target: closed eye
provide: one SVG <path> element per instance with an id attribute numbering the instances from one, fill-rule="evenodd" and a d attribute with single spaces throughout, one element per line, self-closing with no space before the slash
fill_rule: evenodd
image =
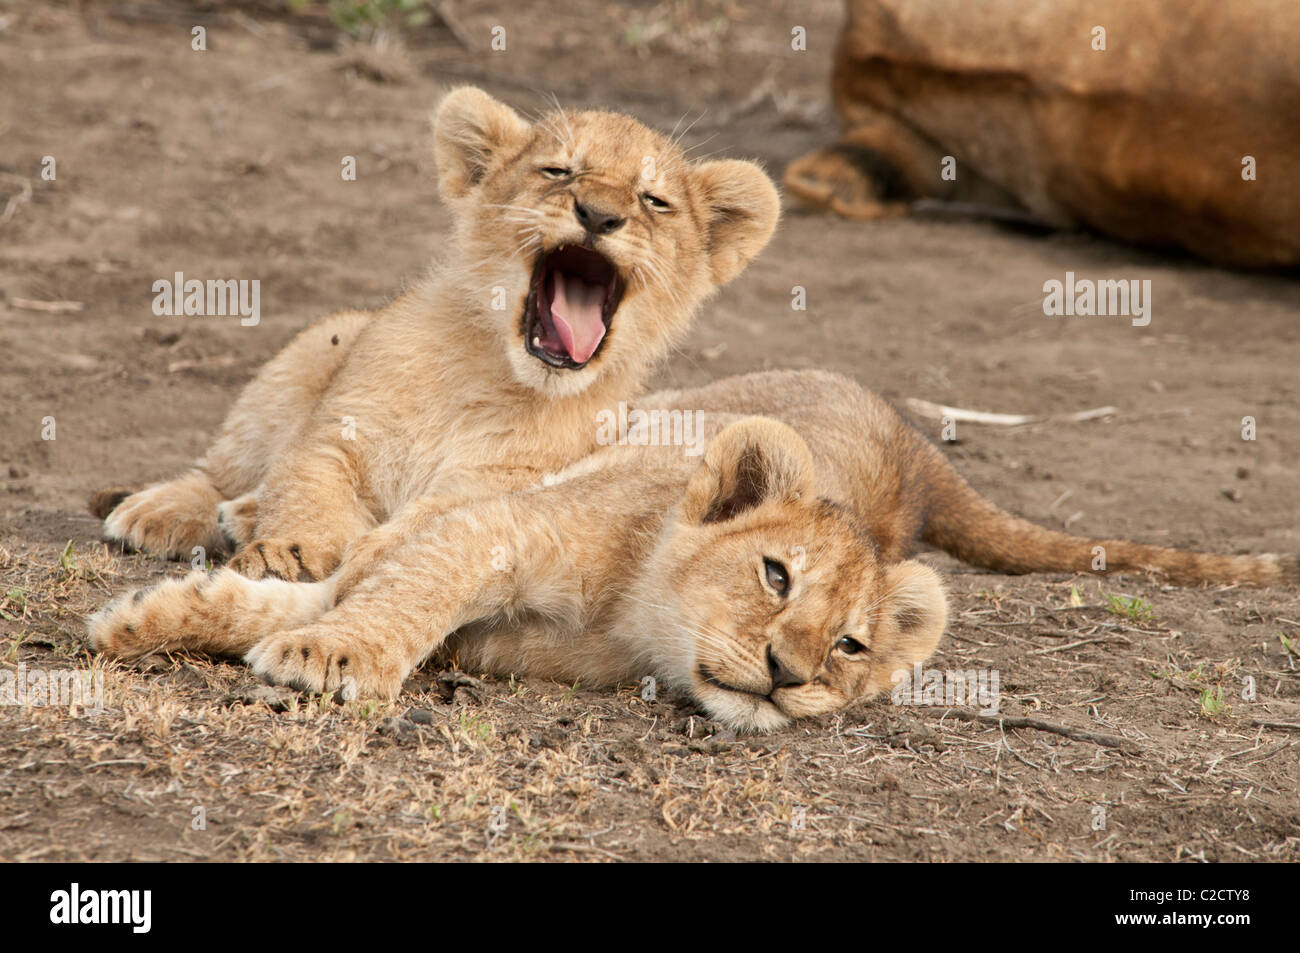
<path id="1" fill-rule="evenodd" d="M 542 175 L 550 179 L 558 180 L 571 177 L 573 173 L 571 169 L 565 167 L 553 166 L 548 167 L 544 167 L 539 170 Z"/>

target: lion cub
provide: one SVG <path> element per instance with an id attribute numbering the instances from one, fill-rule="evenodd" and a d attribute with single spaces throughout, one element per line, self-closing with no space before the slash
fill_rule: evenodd
<path id="1" fill-rule="evenodd" d="M 1294 556 L 1201 554 L 1119 540 L 1082 538 L 1047 529 L 1003 511 L 970 488 L 941 453 L 880 398 L 841 376 L 820 372 L 770 372 L 726 379 L 698 389 L 649 395 L 637 409 L 700 414 L 707 447 L 702 460 L 678 446 L 609 446 L 532 487 L 379 528 L 351 549 L 337 573 L 323 582 L 252 581 L 229 570 L 193 574 L 123 597 L 89 620 L 92 647 L 122 657 L 178 648 L 245 656 L 257 674 L 307 690 L 395 696 L 409 673 L 431 654 L 474 671 L 535 675 L 606 686 L 652 674 L 685 691 L 715 717 L 738 729 L 771 729 L 792 718 L 830 712 L 890 686 L 896 673 L 931 655 L 946 624 L 945 598 L 937 574 L 909 558 L 923 541 L 978 566 L 1006 572 L 1093 572 L 1098 546 L 1105 551 L 1108 571 L 1152 571 L 1178 583 L 1237 582 L 1259 585 L 1300 584 L 1300 564 Z"/>
<path id="2" fill-rule="evenodd" d="M 345 312 L 325 319 L 302 332 L 244 388 L 207 455 L 185 476 L 130 494 L 109 488 L 91 499 L 107 538 L 153 553 L 188 559 L 197 547 L 241 546 L 230 566 L 251 578 L 324 579 L 334 570 L 349 543 L 381 523 L 400 518 L 406 503 L 419 499 L 423 515 L 469 498 L 524 487 L 596 448 L 590 421 L 598 408 L 636 396 L 654 367 L 684 335 L 701 301 L 741 272 L 770 239 L 779 214 L 777 190 L 756 164 L 735 160 L 689 162 L 674 142 L 622 114 L 556 111 L 532 123 L 478 89 L 462 88 L 446 96 L 436 113 L 434 150 L 441 196 L 451 207 L 454 223 L 443 260 L 428 279 L 378 313 Z"/>
<path id="3" fill-rule="evenodd" d="M 918 562 L 883 562 L 865 526 L 850 509 L 820 497 L 818 474 L 806 444 L 791 428 L 771 419 L 712 414 L 706 426 L 712 438 L 703 460 L 660 448 L 608 448 L 536 488 L 467 504 L 432 516 L 419 531 L 370 553 L 363 567 L 351 567 L 352 551 L 338 574 L 318 584 L 248 579 L 228 569 L 193 574 L 121 598 L 89 621 L 93 647 L 120 656 L 183 648 L 244 657 L 266 679 L 310 690 L 395 697 L 412 670 L 433 653 L 472 671 L 540 676 L 606 687 L 652 675 L 693 697 L 711 715 L 738 730 L 769 730 L 795 718 L 835 710 L 889 687 L 894 673 L 930 656 L 946 624 L 946 602 L 937 573 Z"/>

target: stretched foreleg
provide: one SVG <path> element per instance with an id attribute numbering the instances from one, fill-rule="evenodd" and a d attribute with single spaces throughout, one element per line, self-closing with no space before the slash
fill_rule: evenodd
<path id="1" fill-rule="evenodd" d="M 325 614 L 334 604 L 332 583 L 292 583 L 277 579 L 251 580 L 231 570 L 221 569 L 209 573 L 197 572 L 122 596 L 90 618 L 88 625 L 90 643 L 95 650 L 127 659 L 155 652 L 185 649 L 216 655 L 242 655 L 261 639 L 273 633 L 305 624 Z"/>
<path id="2" fill-rule="evenodd" d="M 566 518 L 581 518 L 580 506 L 571 514 L 559 514 L 537 507 L 527 494 L 458 507 L 436 520 L 428 533 L 397 546 L 328 613 L 302 627 L 268 636 L 247 652 L 246 659 L 256 672 L 270 681 L 312 691 L 351 690 L 352 694 L 395 697 L 408 675 L 458 628 L 476 620 L 494 617 L 511 618 L 527 612 L 578 622 L 583 612 L 584 583 L 576 567 L 576 555 L 561 534 Z"/>

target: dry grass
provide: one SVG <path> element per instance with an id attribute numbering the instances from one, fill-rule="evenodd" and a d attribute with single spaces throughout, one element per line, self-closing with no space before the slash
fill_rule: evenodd
<path id="1" fill-rule="evenodd" d="M 1294 799 L 1298 738 L 1285 730 L 1253 726 L 1250 720 L 1299 721 L 1292 659 L 1281 644 L 1252 658 L 1193 659 L 1177 629 L 1116 617 L 1089 583 L 958 578 L 956 620 L 937 667 L 1000 669 L 1003 715 L 1032 717 L 1050 730 L 1013 729 L 935 709 L 879 704 L 768 736 L 739 738 L 669 700 L 644 703 L 635 687 L 601 694 L 570 686 L 421 671 L 398 702 L 346 702 L 259 685 L 240 664 L 185 657 L 153 658 L 130 667 L 89 657 L 80 642 L 81 618 L 116 589 L 175 569 L 86 542 L 69 548 L 14 545 L 0 551 L 4 666 L 102 668 L 105 710 L 98 714 L 44 707 L 0 708 L 5 783 L 0 794 L 0 855 L 5 859 L 562 859 L 711 858 L 1158 860 L 1300 859 Z M 1123 736 L 1125 750 L 1064 737 L 1051 727 Z M 1212 716 L 1203 710 L 1202 695 L 1214 686 L 1231 702 Z M 1249 704 L 1239 698 L 1243 675 L 1254 674 L 1261 698 Z M 1159 608 L 1160 591 L 1143 583 L 1138 589 Z"/>

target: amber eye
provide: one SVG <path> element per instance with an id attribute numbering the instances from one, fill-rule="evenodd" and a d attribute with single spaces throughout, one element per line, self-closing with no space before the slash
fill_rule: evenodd
<path id="1" fill-rule="evenodd" d="M 562 179 L 570 177 L 573 173 L 570 169 L 562 167 L 543 167 L 540 171 L 543 176 L 552 179 Z"/>
<path id="2" fill-rule="evenodd" d="M 843 636 L 837 642 L 835 647 L 840 651 L 847 655 L 856 655 L 867 650 L 864 644 L 849 636 Z"/>
<path id="3" fill-rule="evenodd" d="M 665 200 L 650 193 L 644 193 L 642 197 L 645 202 L 655 211 L 664 212 L 671 210 L 671 205 Z"/>
<path id="4" fill-rule="evenodd" d="M 780 596 L 784 597 L 788 594 L 789 586 L 789 577 L 786 568 L 781 563 L 766 557 L 764 561 L 765 578 L 768 585 Z"/>

